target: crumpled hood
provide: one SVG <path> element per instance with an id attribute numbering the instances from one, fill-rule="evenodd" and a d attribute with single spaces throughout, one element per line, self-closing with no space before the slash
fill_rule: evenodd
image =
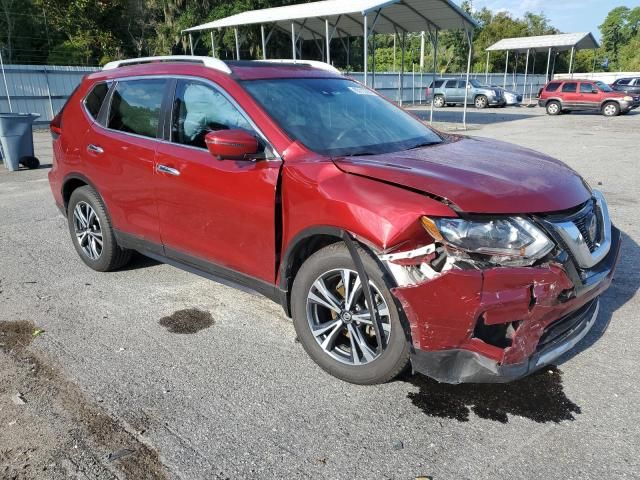
<path id="1" fill-rule="evenodd" d="M 335 158 L 334 163 L 343 171 L 418 190 L 449 201 L 460 210 L 470 213 L 516 214 L 560 211 L 577 206 L 590 198 L 590 191 L 577 173 L 561 162 L 543 154 L 508 143 L 476 137 L 462 137 L 461 139 L 414 150 L 369 156 Z"/>

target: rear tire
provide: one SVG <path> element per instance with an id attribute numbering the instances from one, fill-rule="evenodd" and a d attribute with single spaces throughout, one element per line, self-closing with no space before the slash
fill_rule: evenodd
<path id="1" fill-rule="evenodd" d="M 445 105 L 445 101 L 444 96 L 440 95 L 436 95 L 434 98 L 433 103 L 434 107 L 439 108 L 443 108 Z"/>
<path id="2" fill-rule="evenodd" d="M 620 107 L 618 103 L 614 102 L 607 102 L 602 106 L 602 110 L 601 110 L 603 115 L 608 117 L 612 117 L 620 115 Z"/>
<path id="3" fill-rule="evenodd" d="M 295 277 L 291 300 L 294 326 L 299 340 L 307 353 L 320 367 L 330 374 L 345 381 L 358 384 L 375 384 L 384 383 L 392 379 L 405 369 L 409 360 L 409 345 L 401 321 L 400 313 L 388 288 L 384 273 L 373 258 L 362 249 L 358 250 L 366 270 L 379 311 L 387 343 L 381 353 L 376 352 L 377 339 L 367 307 L 353 260 L 345 244 L 340 242 L 321 249 L 306 260 Z M 326 298 L 339 308 L 329 308 L 327 303 L 322 303 Z M 322 293 L 326 289 L 330 295 Z"/>
<path id="4" fill-rule="evenodd" d="M 562 112 L 562 108 L 560 103 L 556 101 L 551 101 L 547 103 L 546 107 L 546 111 L 548 115 L 554 116 L 558 115 Z"/>
<path id="5" fill-rule="evenodd" d="M 104 272 L 110 271 L 120 268 L 128 263 L 132 255 L 132 251 L 120 247 L 117 243 L 110 219 L 101 198 L 94 189 L 88 186 L 83 186 L 74 190 L 70 198 L 67 211 L 68 226 L 74 246 L 78 254 L 85 264 L 94 270 Z"/>

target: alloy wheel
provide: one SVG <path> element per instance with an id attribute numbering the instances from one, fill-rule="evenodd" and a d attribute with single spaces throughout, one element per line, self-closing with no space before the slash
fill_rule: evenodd
<path id="1" fill-rule="evenodd" d="M 307 319 L 313 336 L 324 352 L 336 360 L 351 365 L 363 365 L 372 362 L 382 354 L 378 349 L 378 342 L 372 316 L 367 307 L 360 277 L 357 272 L 349 269 L 334 269 L 320 275 L 312 285 L 307 295 Z M 378 312 L 385 338 L 388 341 L 391 330 L 391 322 L 389 308 L 384 298 L 374 283 L 369 281 Z"/>
<path id="2" fill-rule="evenodd" d="M 604 114 L 607 116 L 613 116 L 616 114 L 617 110 L 616 106 L 610 103 L 611 104 L 607 104 L 604 108 Z"/>
<path id="3" fill-rule="evenodd" d="M 76 204 L 73 214 L 73 222 L 75 234 L 79 245 L 86 256 L 92 260 L 96 260 L 101 257 L 103 246 L 103 237 L 99 219 L 94 209 L 87 202 L 81 201 Z"/>

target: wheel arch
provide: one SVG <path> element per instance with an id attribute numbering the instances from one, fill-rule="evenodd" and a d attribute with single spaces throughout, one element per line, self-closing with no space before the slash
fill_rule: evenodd
<path id="1" fill-rule="evenodd" d="M 63 203 L 64 212 L 67 214 L 68 204 L 73 191 L 83 186 L 89 186 L 97 193 L 108 212 L 108 210 L 104 199 L 94 184 L 85 176 L 79 173 L 69 173 L 64 179 L 62 183 L 61 192 Z"/>

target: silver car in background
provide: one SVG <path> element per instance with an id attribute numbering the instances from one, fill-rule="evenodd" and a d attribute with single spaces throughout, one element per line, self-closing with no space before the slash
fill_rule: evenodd
<path id="1" fill-rule="evenodd" d="M 513 106 L 520 105 L 523 100 L 523 95 L 515 91 L 507 90 L 502 87 L 496 85 L 492 85 L 492 88 L 500 89 L 502 92 L 507 106 Z"/>
<path id="2" fill-rule="evenodd" d="M 471 79 L 468 85 L 465 79 L 447 78 L 434 80 L 426 91 L 426 98 L 433 101 L 433 105 L 437 108 L 441 108 L 448 105 L 464 104 L 465 98 L 465 90 L 468 90 L 467 95 L 467 103 L 475 106 L 476 108 L 481 109 L 491 106 L 505 106 L 506 104 L 502 89 L 490 87 L 482 84 L 477 80 Z"/>

